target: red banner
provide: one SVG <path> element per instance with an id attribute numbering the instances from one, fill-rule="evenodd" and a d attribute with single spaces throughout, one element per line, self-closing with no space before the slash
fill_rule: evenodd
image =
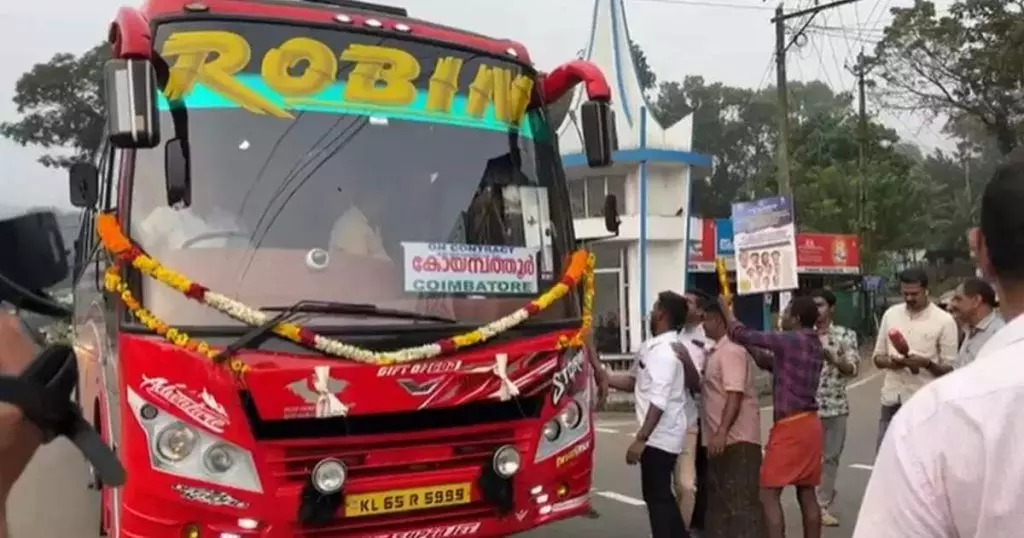
<path id="1" fill-rule="evenodd" d="M 852 234 L 836 234 L 798 233 L 796 237 L 796 247 L 797 263 L 800 273 L 837 274 L 857 274 L 860 270 L 859 238 Z"/>
<path id="2" fill-rule="evenodd" d="M 710 264 L 713 269 L 715 255 L 715 223 L 714 219 L 699 218 L 690 218 L 689 243 L 689 253 L 688 262 L 691 269 L 706 269 L 705 265 Z"/>

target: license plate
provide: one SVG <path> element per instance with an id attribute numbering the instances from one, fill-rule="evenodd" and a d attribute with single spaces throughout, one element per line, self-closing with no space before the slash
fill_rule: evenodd
<path id="1" fill-rule="evenodd" d="M 453 506 L 471 503 L 471 483 L 451 484 L 371 493 L 347 495 L 345 499 L 345 517 L 357 517 Z"/>

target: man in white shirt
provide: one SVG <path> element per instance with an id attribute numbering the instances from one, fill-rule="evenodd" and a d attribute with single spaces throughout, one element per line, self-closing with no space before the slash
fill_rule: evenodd
<path id="1" fill-rule="evenodd" d="M 641 426 L 626 454 L 626 462 L 630 465 L 641 464 L 641 491 L 648 508 L 652 538 L 688 538 L 688 534 L 672 486 L 673 474 L 679 454 L 683 451 L 687 426 L 688 395 L 685 386 L 684 365 L 673 348 L 685 323 L 687 312 L 686 298 L 671 291 L 661 292 L 650 313 L 650 326 L 653 337 L 643 343 L 632 370 L 626 374 L 606 373 L 608 385 L 613 388 L 634 393 L 636 416 Z"/>
<path id="2" fill-rule="evenodd" d="M 353 204 L 335 221 L 331 232 L 330 241 L 330 248 L 348 254 L 384 260 L 391 260 L 385 249 L 379 224 L 383 211 L 384 195 L 382 190 L 388 188 L 379 184 L 359 185 Z"/>
<path id="3" fill-rule="evenodd" d="M 1018 538 L 1024 528 L 1024 462 L 1021 441 L 1024 437 L 1024 368 L 1020 367 L 1024 351 L 1024 313 L 1024 211 L 1024 154 L 999 167 L 984 192 L 981 203 L 980 228 L 970 231 L 970 244 L 985 278 L 995 281 L 1007 325 L 989 339 L 971 365 L 951 373 L 919 390 L 894 418 L 877 457 L 852 538 Z"/>
<path id="4" fill-rule="evenodd" d="M 928 383 L 952 370 L 956 359 L 958 339 L 958 328 L 952 316 L 928 299 L 928 276 L 922 269 L 907 269 L 900 276 L 901 293 L 905 303 L 891 306 L 882 317 L 873 354 L 873 361 L 879 369 L 885 371 L 881 399 L 881 408 L 877 443 L 880 445 L 893 417 L 913 394 Z M 888 334 L 893 330 L 898 330 L 906 340 L 910 353 L 904 356 L 893 344 Z"/>
<path id="5" fill-rule="evenodd" d="M 996 292 L 988 282 L 975 276 L 966 280 L 959 285 L 950 301 L 950 311 L 961 324 L 966 333 L 959 349 L 955 368 L 962 368 L 972 363 L 987 341 L 1006 325 L 1002 317 L 996 310 Z"/>

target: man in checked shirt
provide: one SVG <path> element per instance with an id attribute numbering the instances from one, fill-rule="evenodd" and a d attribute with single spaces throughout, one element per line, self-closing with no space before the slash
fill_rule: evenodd
<path id="1" fill-rule="evenodd" d="M 805 538 L 820 538 L 822 531 L 821 513 L 816 494 L 821 479 L 823 450 L 822 425 L 817 413 L 816 397 L 822 365 L 824 349 L 815 327 L 819 314 L 813 298 L 806 296 L 794 297 L 782 315 L 784 332 L 760 332 L 749 329 L 738 321 L 732 311 L 731 298 L 722 296 L 718 299 L 727 318 L 729 339 L 745 347 L 753 346 L 771 351 L 772 358 L 763 353 L 753 354 L 758 367 L 773 372 L 773 391 L 774 423 L 771 429 L 760 474 L 761 498 L 770 538 L 785 538 L 785 527 L 781 498 L 783 488 L 795 485 L 802 518 Z"/>

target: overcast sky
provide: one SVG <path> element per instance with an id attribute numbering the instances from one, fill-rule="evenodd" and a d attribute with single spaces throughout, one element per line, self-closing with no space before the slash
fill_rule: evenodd
<path id="1" fill-rule="evenodd" d="M 680 80 L 689 73 L 737 86 L 756 87 L 775 79 L 767 76 L 773 43 L 773 29 L 769 21 L 775 5 L 758 0 L 625 0 L 633 39 L 644 48 L 660 80 Z M 104 39 L 107 26 L 119 6 L 142 0 L 32 0 L 28 2 L 0 1 L 0 121 L 18 118 L 12 100 L 15 81 L 24 71 L 60 52 L 79 53 Z M 593 0 L 407 0 L 405 4 L 414 16 L 494 36 L 513 38 L 526 44 L 539 68 L 549 68 L 573 57 L 586 43 Z M 814 25 L 834 28 L 812 32 L 809 41 L 789 55 L 790 79 L 824 80 L 838 90 L 853 88 L 853 78 L 842 66 L 853 59 L 862 45 L 870 48 L 888 22 L 890 7 L 909 5 L 913 0 L 863 0 L 820 15 Z M 0 162 L 3 168 L 0 205 L 37 205 L 68 206 L 65 173 L 44 168 L 35 161 L 40 153 L 0 139 Z M 935 127 L 913 117 L 886 115 L 882 118 L 905 137 L 927 147 L 946 146 Z M 816 0 L 787 0 L 787 11 L 814 5 Z M 948 6 L 953 0 L 935 0 L 939 6 Z M 398 4 L 393 0 L 376 0 L 380 3 Z"/>

